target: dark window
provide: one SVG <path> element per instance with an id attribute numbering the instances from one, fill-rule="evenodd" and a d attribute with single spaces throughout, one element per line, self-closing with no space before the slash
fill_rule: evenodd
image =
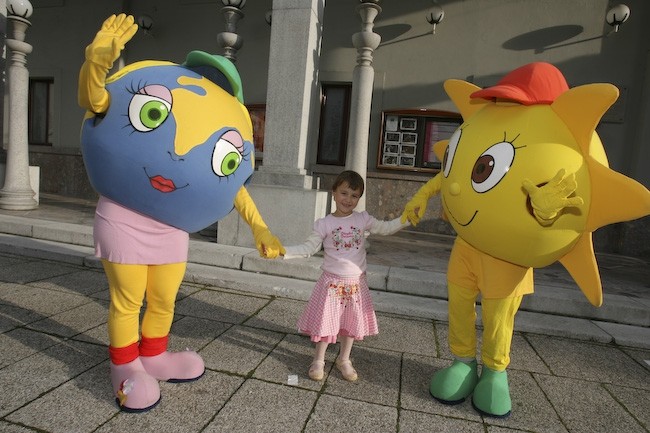
<path id="1" fill-rule="evenodd" d="M 51 93 L 54 82 L 52 78 L 31 78 L 29 84 L 29 93 L 28 138 L 29 144 L 38 145 L 52 145 L 52 117 L 53 111 Z"/>
<path id="2" fill-rule="evenodd" d="M 317 160 L 317 164 L 323 164 L 343 166 L 345 165 L 350 109 L 351 91 L 351 84 L 328 84 L 322 83 L 322 90 L 320 128 L 318 145 Z"/>

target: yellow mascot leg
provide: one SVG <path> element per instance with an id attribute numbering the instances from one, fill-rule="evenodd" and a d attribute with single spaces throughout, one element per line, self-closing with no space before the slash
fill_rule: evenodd
<path id="1" fill-rule="evenodd" d="M 510 415 L 511 409 L 511 403 L 506 368 L 510 362 L 510 350 L 514 327 L 514 318 L 522 300 L 522 295 L 500 299 L 482 299 L 483 338 L 482 353 L 483 367 L 480 380 L 475 389 L 472 400 L 475 409 L 484 415 L 496 417 L 506 417 Z"/>
<path id="2" fill-rule="evenodd" d="M 456 358 L 452 365 L 435 373 L 430 384 L 430 392 L 433 397 L 445 404 L 458 404 L 464 401 L 472 392 L 478 380 L 476 358 L 476 300 L 479 294 L 478 290 L 467 289 L 448 281 L 449 336 L 449 343 L 451 351 Z"/>
<path id="3" fill-rule="evenodd" d="M 160 400 L 160 392 L 158 381 L 146 372 L 140 360 L 138 344 L 139 336 L 139 316 L 145 294 L 147 283 L 147 266 L 141 265 L 120 264 L 102 260 L 109 286 L 110 300 L 108 323 L 111 380 L 116 400 L 122 410 L 129 412 L 139 412 L 146 411 L 157 405 Z"/>
<path id="4" fill-rule="evenodd" d="M 186 267 L 186 262 L 170 264 L 148 266 L 148 275 L 146 289 L 147 306 L 142 323 L 142 337 L 139 350 L 141 362 L 148 374 L 159 380 L 174 382 L 184 382 L 198 379 L 203 375 L 205 368 L 202 358 L 195 351 L 167 352 L 168 339 L 173 319 L 177 293 L 182 282 Z"/>
<path id="5" fill-rule="evenodd" d="M 102 260 L 109 286 L 110 300 L 108 323 L 109 340 L 111 349 L 111 360 L 118 365 L 131 361 L 138 357 L 137 345 L 139 338 L 139 317 L 145 294 L 147 283 L 147 266 L 141 265 L 120 264 Z M 135 351 L 129 349 L 135 344 Z"/>

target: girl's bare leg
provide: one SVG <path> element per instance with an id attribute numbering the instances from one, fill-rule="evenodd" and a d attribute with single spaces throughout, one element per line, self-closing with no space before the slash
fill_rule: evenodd
<path id="1" fill-rule="evenodd" d="M 309 376 L 312 380 L 319 381 L 323 379 L 324 375 L 324 367 L 325 363 L 324 361 L 326 350 L 328 346 L 328 342 L 321 342 L 316 343 L 314 357 L 309 369 Z"/>
<path id="2" fill-rule="evenodd" d="M 345 380 L 352 381 L 356 381 L 358 377 L 356 372 L 352 365 L 350 359 L 350 355 L 354 339 L 355 338 L 348 336 L 340 336 L 340 350 L 336 365 Z"/>

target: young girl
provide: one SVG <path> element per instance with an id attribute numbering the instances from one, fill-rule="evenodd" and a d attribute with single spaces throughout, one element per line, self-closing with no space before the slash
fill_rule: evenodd
<path id="1" fill-rule="evenodd" d="M 298 322 L 299 331 L 308 334 L 316 345 L 314 358 L 309 369 L 309 377 L 316 382 L 324 378 L 325 353 L 328 345 L 340 339 L 341 345 L 336 365 L 345 380 L 357 381 L 357 374 L 350 360 L 350 354 L 354 340 L 362 340 L 365 336 L 378 334 L 377 322 L 366 278 L 366 252 L 364 244 L 364 232 L 368 230 L 371 234 L 390 235 L 409 225 L 401 223 L 399 217 L 391 221 L 379 221 L 365 212 L 354 212 L 355 208 L 364 191 L 364 182 L 361 176 L 353 171 L 344 171 L 336 178 L 332 190 L 336 209 L 334 213 L 315 221 L 313 231 L 304 244 L 286 247 L 285 258 L 308 257 L 318 252 L 322 245 L 324 249 L 323 272 L 316 284 L 309 301 Z"/>

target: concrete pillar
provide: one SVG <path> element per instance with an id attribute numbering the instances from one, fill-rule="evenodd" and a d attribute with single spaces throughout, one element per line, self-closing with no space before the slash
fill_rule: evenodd
<path id="1" fill-rule="evenodd" d="M 8 143 L 4 184 L 0 192 L 0 208 L 11 210 L 27 210 L 36 208 L 38 204 L 34 197 L 35 193 L 30 186 L 28 144 L 28 103 L 29 73 L 26 67 L 26 55 L 32 52 L 32 46 L 24 41 L 26 29 L 32 24 L 25 18 L 31 16 L 31 4 L 29 4 L 29 13 L 24 13 L 25 17 L 9 14 L 8 19 L 13 23 L 12 38 L 7 38 L 6 43 L 12 53 L 8 73 L 9 97 Z"/>
<path id="2" fill-rule="evenodd" d="M 307 172 L 307 152 L 311 130 L 318 127 L 319 89 L 318 77 L 323 15 L 326 0 L 273 0 L 270 50 L 263 163 L 253 176 L 251 184 L 247 187 L 260 212 L 270 229 L 285 245 L 302 243 L 311 232 L 314 220 L 325 216 L 329 206 L 327 192 L 314 189 L 314 182 Z M 218 222 L 217 241 L 228 245 L 253 246 L 250 230 L 235 211 Z"/>
<path id="3" fill-rule="evenodd" d="M 350 121 L 348 137 L 346 161 L 346 169 L 357 171 L 366 181 L 368 147 L 372 94 L 374 82 L 373 53 L 381 41 L 381 36 L 373 32 L 374 20 L 381 11 L 381 7 L 378 6 L 379 0 L 374 1 L 363 1 L 357 8 L 361 16 L 362 30 L 352 36 L 352 42 L 357 51 L 357 62 L 353 74 Z M 355 210 L 360 211 L 365 210 L 366 194 L 363 194 Z"/>

